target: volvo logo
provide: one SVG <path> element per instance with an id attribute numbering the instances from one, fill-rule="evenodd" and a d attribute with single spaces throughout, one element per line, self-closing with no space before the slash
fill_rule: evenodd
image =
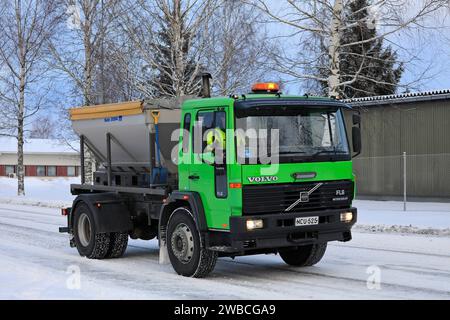
<path id="1" fill-rule="evenodd" d="M 276 176 L 261 176 L 259 177 L 248 177 L 249 182 L 252 183 L 270 182 L 275 182 L 279 180 L 280 179 Z"/>
<path id="2" fill-rule="evenodd" d="M 306 192 L 300 192 L 300 195 L 298 200 L 296 201 L 285 210 L 285 212 L 291 211 L 294 207 L 301 203 L 304 203 L 309 202 L 309 198 L 311 194 L 323 185 L 323 183 L 319 183 L 316 185 L 310 190 Z"/>

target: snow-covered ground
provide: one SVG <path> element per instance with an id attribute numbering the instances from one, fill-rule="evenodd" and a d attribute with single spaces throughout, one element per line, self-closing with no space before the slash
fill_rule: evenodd
<path id="1" fill-rule="evenodd" d="M 385 224 L 387 220 L 390 224 L 405 225 L 405 223 L 424 228 L 441 228 L 444 226 L 450 227 L 450 203 L 439 203 L 421 202 L 407 203 L 407 212 L 403 211 L 403 202 L 393 201 L 375 201 L 357 200 L 352 204 L 359 209 L 361 213 L 359 217 L 359 223 L 367 225 L 374 225 Z"/>
<path id="2" fill-rule="evenodd" d="M 8 178 L 4 177 L 0 177 L 0 203 L 26 204 L 50 207 L 61 207 L 70 205 L 74 197 L 70 193 L 70 184 L 75 184 L 80 183 L 80 177 L 68 178 L 48 178 L 26 177 L 25 180 L 25 197 L 17 197 L 17 179 Z"/>
<path id="3" fill-rule="evenodd" d="M 403 211 L 403 203 L 395 201 L 368 201 L 356 200 L 353 204 L 358 210 L 358 223 L 356 229 L 373 232 L 393 232 L 438 235 L 450 236 L 450 203 L 416 202 L 407 203 L 407 212 Z"/>
<path id="4" fill-rule="evenodd" d="M 331 243 L 322 262 L 314 267 L 299 269 L 285 265 L 278 256 L 268 255 L 220 259 L 213 274 L 208 279 L 195 279 L 183 278 L 175 274 L 170 265 L 159 265 L 157 241 L 131 241 L 124 258 L 111 260 L 90 260 L 80 257 L 75 249 L 69 247 L 67 234 L 58 234 L 58 227 L 65 225 L 65 218 L 59 215 L 58 206 L 70 204 L 72 197 L 69 191 L 69 183 L 78 183 L 72 179 L 55 179 L 43 181 L 36 179 L 27 179 L 25 200 L 14 195 L 16 187 L 13 180 L 0 177 L 0 299 L 109 299 L 222 299 L 402 299 L 431 298 L 450 299 L 450 234 L 445 231 L 450 229 L 450 204 L 440 203 L 408 203 L 408 212 L 403 212 L 402 202 L 354 201 L 359 210 L 359 222 L 353 234 L 353 241 L 346 243 Z M 26 204 L 38 203 L 40 207 Z M 377 278 L 381 282 L 377 290 Z"/>
<path id="5" fill-rule="evenodd" d="M 450 237 L 441 237 L 417 235 L 354 233 L 354 239 L 347 243 L 331 243 L 322 262 L 314 267 L 299 269 L 285 265 L 278 256 L 271 255 L 253 256 L 233 259 L 221 257 L 213 274 L 207 279 L 183 278 L 175 274 L 170 265 L 159 265 L 157 241 L 131 241 L 124 258 L 111 260 L 91 260 L 80 257 L 75 249 L 69 247 L 67 235 L 58 233 L 58 228 L 66 222 L 57 209 L 5 204 L 0 204 L 0 299 L 152 299 L 363 299 L 450 299 Z M 376 284 L 380 280 L 379 290 Z"/>

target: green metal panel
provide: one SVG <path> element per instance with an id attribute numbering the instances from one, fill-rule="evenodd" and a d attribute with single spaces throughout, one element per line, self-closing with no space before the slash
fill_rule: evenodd
<path id="1" fill-rule="evenodd" d="M 242 165 L 242 172 L 243 184 L 256 184 L 250 181 L 249 177 L 262 177 L 267 176 L 276 177 L 276 183 L 291 183 L 300 182 L 293 177 L 293 173 L 309 173 L 313 172 L 316 173 L 316 177 L 312 179 L 307 179 L 301 180 L 302 182 L 321 181 L 326 181 L 352 179 L 352 165 L 351 161 L 346 161 L 342 162 L 323 162 L 301 163 L 295 163 L 274 165 L 270 166 L 266 165 Z M 273 180 L 265 182 L 258 182 L 258 184 L 274 184 Z"/>
<path id="2" fill-rule="evenodd" d="M 359 158 L 354 159 L 354 170 L 358 178 L 358 194 L 363 195 L 386 197 L 403 195 L 403 152 L 407 152 L 407 194 L 411 197 L 450 198 L 450 143 L 450 100 L 440 100 L 436 101 L 419 101 L 412 103 L 374 105 L 361 107 L 363 151 Z M 351 112 L 346 111 L 347 125 L 351 125 Z"/>

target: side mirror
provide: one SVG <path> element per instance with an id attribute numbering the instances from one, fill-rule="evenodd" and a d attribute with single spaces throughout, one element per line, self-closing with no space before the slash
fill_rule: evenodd
<path id="1" fill-rule="evenodd" d="M 353 125 L 355 126 L 359 126 L 361 123 L 361 117 L 360 115 L 355 113 L 354 115 L 353 113 Z"/>
<path id="2" fill-rule="evenodd" d="M 352 130 L 352 134 L 353 150 L 356 154 L 355 156 L 360 154 L 362 149 L 362 145 L 361 130 L 359 127 L 353 127 Z"/>

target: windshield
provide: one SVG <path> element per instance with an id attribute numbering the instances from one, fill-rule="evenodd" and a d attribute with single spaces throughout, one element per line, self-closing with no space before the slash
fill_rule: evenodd
<path id="1" fill-rule="evenodd" d="M 289 107 L 289 111 L 282 107 L 285 113 L 277 112 L 271 114 L 266 109 L 262 112 L 253 112 L 249 115 L 241 116 L 236 119 L 237 130 L 242 132 L 237 134 L 238 156 L 240 163 L 258 163 L 263 151 L 267 152 L 269 156 L 273 156 L 274 152 L 278 153 L 280 162 L 320 161 L 329 160 L 343 160 L 349 157 L 349 151 L 343 117 L 340 109 L 325 109 L 294 107 Z M 244 131 L 246 138 L 241 138 Z M 255 139 L 255 131 L 259 138 Z"/>

